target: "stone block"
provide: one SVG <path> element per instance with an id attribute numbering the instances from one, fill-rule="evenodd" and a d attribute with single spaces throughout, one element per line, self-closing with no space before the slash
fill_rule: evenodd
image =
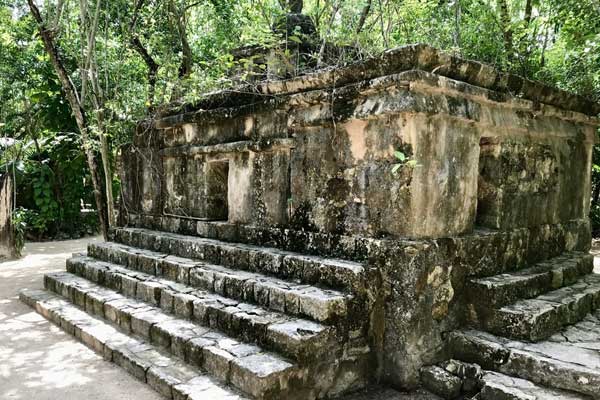
<path id="1" fill-rule="evenodd" d="M 256 354 L 245 357 L 234 359 L 231 364 L 231 383 L 237 387 L 241 388 L 246 392 L 256 398 L 263 398 L 267 392 L 274 394 L 279 390 L 281 381 L 285 381 L 288 375 L 292 373 L 294 369 L 293 365 L 285 361 L 268 354 Z"/>
<path id="2" fill-rule="evenodd" d="M 228 383 L 230 377 L 231 361 L 235 358 L 230 353 L 215 346 L 207 346 L 202 349 L 202 359 L 204 368 L 217 378 Z"/>
<path id="3" fill-rule="evenodd" d="M 182 293 L 178 293 L 173 296 L 173 306 L 174 314 L 180 318 L 191 319 L 193 314 L 194 304 L 193 304 L 197 297 L 193 295 L 189 294 Z"/>
<path id="4" fill-rule="evenodd" d="M 201 267 L 197 267 L 190 270 L 190 282 L 191 286 L 200 288 L 213 291 L 215 287 L 215 276 L 214 272 L 209 269 Z"/>
<path id="5" fill-rule="evenodd" d="M 168 320 L 170 318 L 160 313 L 154 309 L 145 310 L 137 311 L 131 313 L 131 331 L 141 336 L 149 339 L 151 336 L 150 331 L 152 326 L 157 323 Z"/>
<path id="6" fill-rule="evenodd" d="M 193 365 L 200 366 L 204 366 L 204 348 L 207 347 L 213 346 L 217 343 L 215 340 L 203 337 L 196 337 L 189 340 L 185 345 L 186 350 L 185 357 L 185 361 Z"/>
<path id="7" fill-rule="evenodd" d="M 165 289 L 165 285 L 161 284 L 160 282 L 148 281 L 142 281 L 137 281 L 136 290 L 136 298 L 140 300 L 150 304 L 154 306 L 160 306 L 161 302 L 161 292 Z"/>
<path id="8" fill-rule="evenodd" d="M 449 400 L 456 399 L 460 395 L 462 386 L 462 380 L 456 376 L 437 366 L 431 366 L 429 367 L 425 367 L 421 369 L 421 382 L 424 387 L 431 392 Z"/>

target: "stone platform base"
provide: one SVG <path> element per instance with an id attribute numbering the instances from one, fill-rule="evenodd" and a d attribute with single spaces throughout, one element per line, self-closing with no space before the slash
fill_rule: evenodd
<path id="1" fill-rule="evenodd" d="M 78 338 L 128 370 L 169 398 L 193 399 L 179 387 L 195 386 L 198 379 L 224 391 L 223 398 L 244 398 L 262 400 L 286 399 L 309 400 L 340 397 L 367 387 L 369 383 L 370 350 L 365 335 L 365 320 L 355 316 L 363 314 L 366 305 L 356 289 L 364 278 L 363 264 L 347 260 L 320 257 L 273 248 L 139 229 L 121 228 L 113 232 L 114 241 L 88 245 L 88 254 L 76 254 L 67 261 L 67 271 L 47 274 L 44 278 L 45 291 L 22 294 L 22 300 Z"/>

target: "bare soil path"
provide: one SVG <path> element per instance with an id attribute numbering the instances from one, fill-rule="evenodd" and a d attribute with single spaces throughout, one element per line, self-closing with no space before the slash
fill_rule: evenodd
<path id="1" fill-rule="evenodd" d="M 0 263 L 0 400 L 158 400 L 163 398 L 146 385 L 138 381 L 119 367 L 105 361 L 95 353 L 68 335 L 18 300 L 18 291 L 24 288 L 38 289 L 43 287 L 43 273 L 64 270 L 66 259 L 74 252 L 84 251 L 88 242 L 102 240 L 98 237 L 76 240 L 39 243 L 28 243 L 24 251 L 24 257 L 19 260 Z"/>

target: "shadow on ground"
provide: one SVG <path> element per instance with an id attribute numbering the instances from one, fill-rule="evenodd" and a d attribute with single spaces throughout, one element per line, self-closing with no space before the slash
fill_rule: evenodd
<path id="1" fill-rule="evenodd" d="M 163 398 L 141 382 L 137 381 L 120 368 L 109 363 L 50 323 L 18 300 L 18 293 L 22 288 L 38 289 L 43 287 L 43 273 L 65 269 L 65 260 L 74 252 L 84 251 L 88 242 L 102 240 L 95 237 L 77 240 L 28 244 L 24 251 L 24 257 L 19 260 L 0 263 L 0 399 L 7 400 L 76 400 L 132 400 L 136 399 L 157 400 Z"/>

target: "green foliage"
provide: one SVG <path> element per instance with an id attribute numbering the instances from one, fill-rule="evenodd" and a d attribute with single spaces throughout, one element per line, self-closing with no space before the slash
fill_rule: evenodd
<path id="1" fill-rule="evenodd" d="M 59 207 L 52 190 L 52 183 L 54 183 L 53 171 L 44 163 L 36 163 L 30 172 L 33 194 L 33 199 L 35 206 L 38 211 L 31 220 L 30 228 L 42 232 L 47 231 L 54 221 L 58 220 L 59 214 Z"/>
<path id="2" fill-rule="evenodd" d="M 417 165 L 417 161 L 413 159 L 411 159 L 409 155 L 408 157 L 404 152 L 398 150 L 394 152 L 395 159 L 396 158 L 399 162 L 393 164 L 392 171 L 393 174 L 396 174 L 402 166 L 406 165 L 412 168 L 416 166 Z"/>
<path id="3" fill-rule="evenodd" d="M 12 214 L 11 218 L 12 218 L 13 229 L 14 229 L 15 248 L 18 256 L 20 256 L 25 244 L 27 225 L 25 221 L 27 217 L 25 211 L 21 209 L 16 209 Z"/>
<path id="4" fill-rule="evenodd" d="M 424 42 L 468 58 L 472 58 L 600 101 L 600 2 L 596 0 L 506 0 L 509 12 L 507 24 L 502 20 L 497 0 L 304 0 L 304 12 L 312 18 L 317 31 L 316 49 L 310 56 L 317 61 L 321 44 L 336 45 L 343 49 L 331 63 L 341 63 L 375 54 L 385 49 L 411 43 Z M 232 85 L 230 71 L 243 71 L 238 78 L 251 81 L 253 72 L 267 70 L 266 60 L 251 56 L 236 60 L 234 50 L 243 46 L 272 47 L 282 42 L 273 29 L 285 14 L 278 0 L 147 0 L 138 11 L 136 23 L 132 28 L 135 0 L 102 1 L 88 0 L 90 11 L 100 4 L 98 30 L 94 44 L 98 57 L 97 74 L 104 101 L 99 107 L 86 103 L 92 134 L 98 133 L 103 122 L 111 148 L 110 160 L 114 163 L 118 146 L 130 142 L 135 122 L 148 116 L 150 86 L 147 65 L 130 44 L 134 34 L 159 66 L 152 104 L 195 101 L 206 92 Z M 51 64 L 37 35 L 37 27 L 30 15 L 25 0 L 0 0 L 0 137 L 16 139 L 16 145 L 0 153 L 0 167 L 17 169 L 21 225 L 36 235 L 51 235 L 79 224 L 82 207 L 92 204 L 91 191 L 75 123 Z M 81 31 L 81 2 L 61 2 L 51 0 L 43 2 L 43 13 L 53 29 L 55 39 L 75 86 L 80 87 L 86 70 L 80 63 L 87 45 Z M 183 22 L 192 57 L 192 70 L 188 76 L 179 76 L 184 48 L 176 20 Z M 593 172 L 592 221 L 600 232 L 600 168 Z M 398 161 L 392 168 L 397 173 L 403 165 L 416 166 L 406 150 L 395 154 Z M 285 46 L 276 52 L 283 63 L 292 61 L 293 53 Z M 296 45 L 305 38 L 295 33 L 287 37 L 287 44 Z M 508 47 L 503 39 L 505 32 L 511 32 L 512 42 Z M 597 148 L 594 154 L 595 164 L 600 165 Z M 525 14 L 529 3 L 532 11 L 530 17 Z M 66 4 L 61 13 L 57 8 L 59 3 Z M 90 24 L 89 16 L 83 24 Z"/>
<path id="5" fill-rule="evenodd" d="M 73 133 L 63 134 L 55 134 L 45 133 L 46 137 L 37 143 L 39 150 L 22 159 L 17 165 L 16 171 L 17 204 L 19 208 L 16 213 L 17 220 L 21 225 L 19 229 L 23 230 L 26 236 L 38 239 L 61 236 L 76 237 L 97 231 L 97 223 L 91 223 L 81 213 L 82 206 L 93 203 L 92 194 L 84 157 L 80 149 L 81 145 L 78 135 Z"/>

